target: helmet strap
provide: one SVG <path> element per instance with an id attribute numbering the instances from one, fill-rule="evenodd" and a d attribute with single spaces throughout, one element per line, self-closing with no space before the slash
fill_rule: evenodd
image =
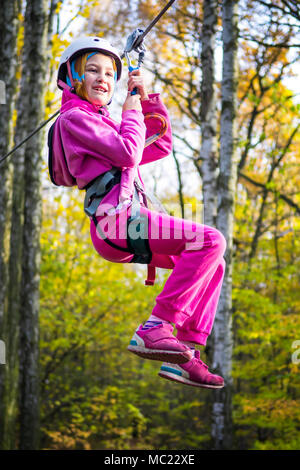
<path id="1" fill-rule="evenodd" d="M 72 93 L 76 92 L 75 91 L 75 88 L 71 87 L 66 83 L 61 80 L 57 80 L 59 81 L 57 82 L 60 87 L 69 91 Z"/>
<path id="2" fill-rule="evenodd" d="M 58 80 L 58 84 L 61 88 L 66 89 L 70 91 L 72 89 L 68 84 L 61 80 Z"/>
<path id="3" fill-rule="evenodd" d="M 66 64 L 67 66 L 68 76 L 70 80 L 71 84 L 71 88 L 74 88 L 75 86 L 74 81 L 72 75 L 70 63 L 69 59 Z"/>

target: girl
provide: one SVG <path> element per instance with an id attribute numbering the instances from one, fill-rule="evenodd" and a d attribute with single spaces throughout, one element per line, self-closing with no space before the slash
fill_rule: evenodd
<path id="1" fill-rule="evenodd" d="M 225 268 L 223 256 L 226 244 L 223 235 L 216 229 L 148 209 L 138 167 L 169 155 L 172 148 L 172 136 L 168 113 L 159 95 L 148 93 L 140 69 L 129 73 L 128 92 L 122 108 L 122 121 L 118 123 L 111 119 L 107 107 L 112 99 L 116 83 L 121 78 L 122 64 L 117 51 L 105 40 L 93 37 L 85 37 L 74 41 L 64 52 L 60 61 L 58 73 L 58 86 L 63 90 L 61 111 L 52 131 L 51 164 L 50 173 L 55 184 L 78 185 L 78 189 L 86 189 L 86 211 L 91 217 L 91 238 L 95 248 L 102 257 L 112 262 L 144 262 L 148 264 L 150 277 L 156 267 L 173 269 L 162 291 L 156 299 L 156 304 L 148 320 L 137 328 L 127 349 L 144 358 L 164 361 L 159 373 L 161 377 L 197 387 L 220 388 L 224 386 L 223 378 L 209 372 L 207 367 L 200 359 L 200 352 L 195 349 L 195 344 L 205 345 L 212 328 Z M 168 124 L 167 132 L 155 142 L 145 148 L 145 139 L 157 132 L 157 119 L 146 119 L 150 113 L 162 115 Z M 133 240 L 138 239 L 142 244 L 140 250 Z M 173 336 L 173 323 L 178 333 Z M 136 89 L 139 93 L 131 94 Z"/>

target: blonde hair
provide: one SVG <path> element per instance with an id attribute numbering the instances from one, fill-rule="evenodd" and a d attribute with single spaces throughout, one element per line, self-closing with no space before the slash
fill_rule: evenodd
<path id="1" fill-rule="evenodd" d="M 75 58 L 75 62 L 74 66 L 75 70 L 80 77 L 84 76 L 87 59 L 90 54 L 90 52 L 83 54 L 76 59 Z M 81 81 L 77 79 L 73 79 L 74 81 L 74 86 L 76 94 L 81 97 L 81 98 L 86 100 L 89 101 L 89 98 L 86 89 L 85 85 L 85 81 L 83 78 L 82 81 Z M 113 57 L 109 56 L 111 58 L 113 66 L 114 72 L 117 73 L 117 69 L 115 61 Z M 101 54 L 103 53 L 102 52 L 98 52 Z M 107 54 L 103 54 L 104 55 L 109 55 Z"/>

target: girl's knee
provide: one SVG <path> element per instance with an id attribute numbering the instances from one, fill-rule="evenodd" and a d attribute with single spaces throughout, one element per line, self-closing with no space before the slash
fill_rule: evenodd
<path id="1" fill-rule="evenodd" d="M 225 252 L 227 244 L 226 240 L 224 236 L 219 230 L 215 229 L 214 228 L 213 241 L 213 246 L 217 249 L 219 254 L 223 256 L 223 255 Z"/>

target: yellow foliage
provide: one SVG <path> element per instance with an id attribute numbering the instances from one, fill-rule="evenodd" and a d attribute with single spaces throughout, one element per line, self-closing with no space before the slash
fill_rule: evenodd
<path id="1" fill-rule="evenodd" d="M 54 34 L 52 37 L 52 47 L 50 63 L 50 67 L 55 67 L 58 60 L 65 49 L 70 43 L 69 41 L 65 39 L 61 39 L 61 38 L 58 34 Z"/>
<path id="2" fill-rule="evenodd" d="M 61 2 L 60 0 L 57 4 L 55 12 L 55 14 L 59 14 L 61 8 L 63 4 L 62 0 Z"/>
<path id="3" fill-rule="evenodd" d="M 20 57 L 22 49 L 23 49 L 24 41 L 24 18 L 22 14 L 20 13 L 18 16 L 18 20 L 20 24 L 17 37 L 17 53 L 18 57 Z"/>
<path id="4" fill-rule="evenodd" d="M 47 434 L 51 438 L 52 442 L 52 449 L 63 450 L 71 450 L 78 449 L 90 450 L 91 447 L 88 441 L 89 436 L 91 435 L 91 431 L 82 431 L 79 427 L 78 429 L 74 423 L 70 423 L 67 430 L 61 431 L 48 431 Z"/>

